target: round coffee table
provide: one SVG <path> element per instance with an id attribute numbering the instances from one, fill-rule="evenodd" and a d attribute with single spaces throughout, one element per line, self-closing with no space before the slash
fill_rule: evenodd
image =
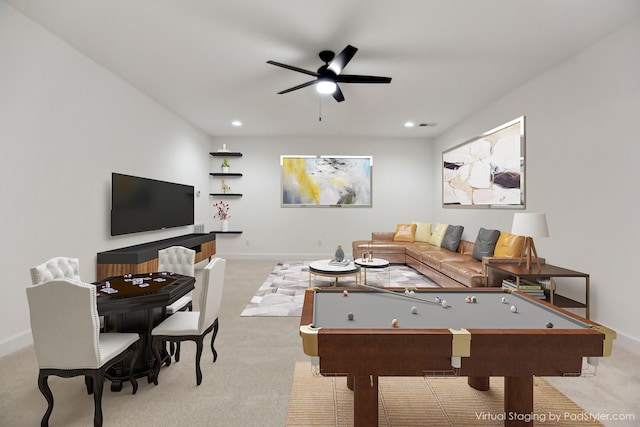
<path id="1" fill-rule="evenodd" d="M 340 277 L 355 276 L 356 287 L 358 286 L 360 269 L 358 265 L 354 264 L 354 262 L 350 262 L 346 264 L 333 263 L 330 259 L 314 261 L 309 264 L 309 283 L 311 287 L 311 275 L 326 277 L 335 277 L 334 286 L 337 286 L 338 280 Z"/>
<path id="2" fill-rule="evenodd" d="M 386 268 L 388 272 L 388 284 L 390 287 L 390 263 L 388 260 L 380 258 L 374 258 L 370 259 L 366 258 L 359 258 L 354 260 L 354 264 L 360 267 L 363 277 L 362 281 L 365 286 L 367 283 L 367 269 L 382 269 Z"/>

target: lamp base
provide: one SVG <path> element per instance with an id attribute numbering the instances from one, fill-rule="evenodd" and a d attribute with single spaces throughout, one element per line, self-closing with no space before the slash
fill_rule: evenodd
<path id="1" fill-rule="evenodd" d="M 532 254 L 535 261 L 537 265 L 538 269 L 541 269 L 540 263 L 538 257 L 534 242 L 532 237 L 525 237 L 525 241 L 518 265 L 520 266 L 526 257 L 526 266 L 527 270 L 531 269 Z"/>

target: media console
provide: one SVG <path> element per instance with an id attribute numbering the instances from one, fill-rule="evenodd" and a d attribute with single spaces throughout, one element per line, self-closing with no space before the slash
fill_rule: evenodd
<path id="1" fill-rule="evenodd" d="M 171 246 L 183 246 L 196 251 L 195 262 L 199 262 L 207 258 L 211 258 L 216 252 L 216 233 L 190 234 L 111 250 L 97 253 L 97 281 L 108 277 L 129 274 L 149 273 L 158 271 L 158 251 Z"/>

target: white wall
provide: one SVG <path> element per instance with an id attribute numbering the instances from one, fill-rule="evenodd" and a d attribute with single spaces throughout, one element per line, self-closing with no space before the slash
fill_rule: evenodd
<path id="1" fill-rule="evenodd" d="M 546 72 L 482 110 L 436 140 L 436 152 L 442 151 L 521 115 L 526 115 L 526 176 L 527 182 L 526 211 L 546 212 L 551 236 L 534 241 L 540 256 L 547 258 L 550 263 L 591 274 L 591 318 L 618 331 L 620 341 L 640 350 L 640 316 L 637 306 L 640 296 L 636 267 L 640 259 L 637 239 L 640 235 L 636 212 L 632 206 L 638 195 L 637 172 L 640 153 L 637 121 L 640 114 L 640 19 L 635 21 Z M 466 226 L 465 237 L 473 238 L 480 226 L 510 230 L 513 211 L 443 209 L 438 197 L 433 198 L 436 214 Z M 579 292 L 581 285 L 571 283 L 569 292 Z M 441 175 L 437 172 L 434 179 L 441 187 Z M 441 160 L 436 157 L 434 166 Z"/>
<path id="2" fill-rule="evenodd" d="M 231 186 L 231 191 L 242 193 L 242 198 L 225 198 L 231 205 L 230 228 L 243 230 L 240 236 L 217 236 L 217 251 L 224 256 L 250 258 L 263 257 L 287 259 L 306 259 L 332 256 L 338 244 L 342 244 L 347 256 L 351 256 L 351 241 L 362 239 L 369 239 L 372 231 L 393 231 L 398 223 L 431 218 L 431 201 L 437 189 L 433 184 L 432 147 L 430 141 L 415 139 L 334 138 L 306 137 L 302 138 L 214 138 L 212 152 L 226 144 L 229 150 L 243 152 L 243 158 L 229 158 L 232 172 L 242 172 L 244 177 L 224 180 Z M 281 208 L 281 180 L 280 155 L 362 155 L 373 156 L 373 208 Z M 211 192 L 220 192 L 220 178 L 211 178 Z M 211 172 L 220 172 L 220 158 L 212 157 Z M 211 205 L 221 199 L 211 197 Z M 218 230 L 219 224 L 214 224 L 214 229 Z"/>
<path id="3" fill-rule="evenodd" d="M 96 252 L 192 232 L 190 227 L 111 238 L 109 223 L 111 171 L 193 185 L 204 193 L 196 202 L 196 223 L 208 221 L 208 177 L 210 138 L 194 128 L 5 4 L 0 3 L 0 135 L 2 146 L 0 162 L 1 237 L 0 254 L 2 277 L 0 284 L 3 306 L 0 316 L 0 356 L 11 352 L 31 342 L 28 310 L 25 289 L 30 283 L 29 268 L 55 256 L 71 256 L 80 258 L 82 279 L 89 281 L 95 280 Z"/>

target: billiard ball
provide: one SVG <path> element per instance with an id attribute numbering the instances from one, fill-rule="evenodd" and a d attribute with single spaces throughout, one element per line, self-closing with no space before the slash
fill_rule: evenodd
<path id="1" fill-rule="evenodd" d="M 502 301 L 503 304 L 509 303 L 508 302 L 506 297 L 502 297 L 501 301 Z"/>
<path id="2" fill-rule="evenodd" d="M 412 289 L 410 292 L 409 290 L 409 295 L 412 296 L 414 296 L 415 293 Z"/>
<path id="3" fill-rule="evenodd" d="M 393 319 L 391 323 L 392 325 L 392 327 L 397 328 L 398 326 L 398 321 L 397 319 Z"/>
<path id="4" fill-rule="evenodd" d="M 477 303 L 477 298 L 476 296 L 472 296 L 471 298 L 471 302 L 473 303 Z"/>
<path id="5" fill-rule="evenodd" d="M 343 292 L 343 296 L 347 297 L 349 294 L 347 290 L 344 290 Z"/>
<path id="6" fill-rule="evenodd" d="M 467 303 L 471 303 L 472 301 L 472 300 L 471 296 L 466 296 L 465 298 L 465 302 Z"/>
<path id="7" fill-rule="evenodd" d="M 404 293 L 405 295 L 409 295 L 410 292 L 409 289 L 405 289 Z"/>
<path id="8" fill-rule="evenodd" d="M 553 328 L 554 325 L 552 324 L 554 323 L 548 322 L 546 324 L 547 329 L 548 328 Z"/>
<path id="9" fill-rule="evenodd" d="M 349 312 L 348 315 L 348 320 L 352 321 L 354 317 L 353 313 L 351 312 Z"/>
<path id="10" fill-rule="evenodd" d="M 514 305 L 513 304 L 510 308 L 511 312 L 516 313 L 518 312 L 516 311 L 518 311 L 516 306 Z"/>
<path id="11" fill-rule="evenodd" d="M 436 296 L 435 299 L 435 301 L 439 303 L 443 301 L 442 300 L 440 296 Z"/>
<path id="12" fill-rule="evenodd" d="M 418 312 L 417 308 L 416 306 L 412 306 L 411 309 L 411 313 L 413 314 L 417 314 Z"/>
<path id="13" fill-rule="evenodd" d="M 448 304 L 446 300 L 442 300 L 441 303 L 441 304 L 443 308 L 447 308 L 448 306 Z"/>

